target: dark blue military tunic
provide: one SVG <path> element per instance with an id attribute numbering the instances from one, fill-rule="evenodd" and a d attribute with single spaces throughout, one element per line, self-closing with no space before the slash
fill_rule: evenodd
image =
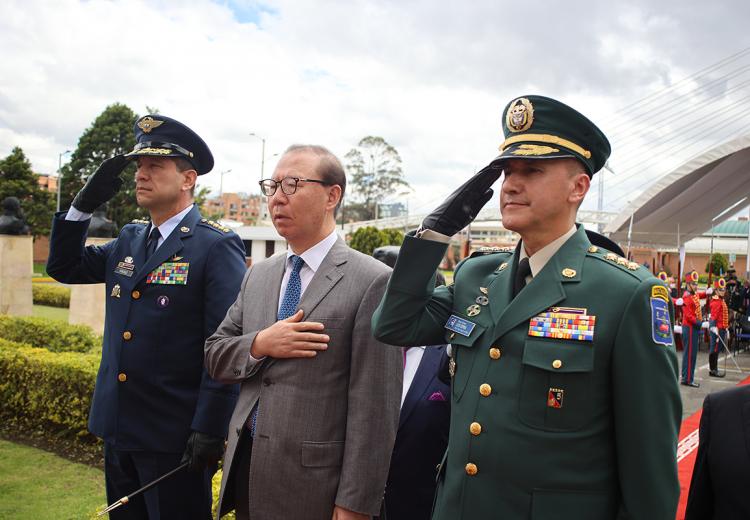
<path id="1" fill-rule="evenodd" d="M 145 260 L 148 221 L 136 221 L 123 227 L 117 239 L 101 246 L 84 247 L 89 221 L 65 221 L 65 212 L 56 214 L 53 223 L 47 272 L 62 283 L 106 283 L 107 304 L 102 356 L 89 419 L 89 430 L 118 450 L 142 450 L 171 453 L 183 453 L 191 429 L 224 438 L 238 393 L 236 386 L 219 384 L 209 377 L 203 367 L 203 342 L 215 329 L 236 297 L 245 271 L 244 245 L 236 234 L 201 217 L 195 205 L 150 258 Z"/>

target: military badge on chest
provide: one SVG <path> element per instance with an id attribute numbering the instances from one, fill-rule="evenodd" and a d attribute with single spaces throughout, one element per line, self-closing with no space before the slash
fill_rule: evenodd
<path id="1" fill-rule="evenodd" d="M 114 271 L 117 274 L 124 275 L 122 276 L 132 277 L 135 269 L 135 266 L 133 262 L 133 257 L 127 255 L 123 260 L 118 263 Z"/>
<path id="2" fill-rule="evenodd" d="M 559 409 L 563 407 L 563 402 L 564 390 L 559 388 L 549 388 L 547 402 L 547 407 L 552 408 Z"/>

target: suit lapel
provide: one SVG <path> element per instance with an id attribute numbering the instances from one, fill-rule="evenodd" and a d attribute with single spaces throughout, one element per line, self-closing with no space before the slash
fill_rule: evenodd
<path id="1" fill-rule="evenodd" d="M 344 272 L 341 266 L 347 262 L 348 248 L 340 237 L 339 237 L 320 265 L 301 298 L 298 308 L 303 309 L 305 313 L 305 317 L 309 316 L 322 300 L 340 280 L 344 276 Z"/>
<path id="2" fill-rule="evenodd" d="M 270 305 L 266 307 L 264 323 L 272 324 L 277 321 L 280 298 L 280 289 L 288 257 L 285 253 L 272 258 L 268 260 L 269 264 L 270 276 L 264 276 L 263 279 L 266 284 L 265 290 L 259 293 L 272 295 Z M 249 303 L 254 306 L 254 302 Z M 254 292 L 252 294 L 259 294 Z"/>
<path id="3" fill-rule="evenodd" d="M 578 283 L 581 278 L 583 263 L 590 243 L 586 237 L 584 228 L 580 226 L 574 235 L 564 243 L 562 247 L 555 253 L 545 266 L 523 290 L 500 311 L 493 337 L 500 337 L 519 324 L 528 320 L 535 315 L 557 304 L 566 298 L 566 292 L 564 286 L 569 283 Z M 512 282 L 517 266 L 518 251 L 513 260 L 512 276 L 499 277 L 503 284 L 497 289 L 504 292 L 497 295 L 498 301 L 506 301 L 512 297 Z M 571 276 L 566 276 L 561 273 L 566 269 L 571 269 L 576 272 Z"/>
<path id="4" fill-rule="evenodd" d="M 743 435 L 748 456 L 750 456 L 750 392 L 744 392 L 744 402 L 742 406 L 742 415 Z"/>
<path id="5" fill-rule="evenodd" d="M 425 348 L 422 358 L 405 398 L 403 405 L 400 412 L 399 423 L 399 430 L 413 411 L 420 400 L 424 398 L 430 384 L 436 375 L 441 355 L 445 347 L 429 347 Z"/>
<path id="6" fill-rule="evenodd" d="M 200 219 L 200 214 L 195 204 L 191 209 L 149 259 L 146 260 L 138 270 L 133 278 L 136 283 L 141 280 L 158 266 L 172 257 L 183 248 L 183 240 L 188 239 L 193 235 L 196 226 Z M 143 231 L 143 245 L 139 247 L 139 253 L 145 260 L 145 243 L 147 231 Z M 182 230 L 187 228 L 187 232 Z"/>

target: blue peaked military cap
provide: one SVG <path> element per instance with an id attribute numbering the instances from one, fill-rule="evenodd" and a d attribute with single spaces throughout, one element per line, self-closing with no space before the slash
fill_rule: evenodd
<path id="1" fill-rule="evenodd" d="M 175 157 L 183 158 L 190 162 L 200 176 L 208 172 L 214 167 L 214 160 L 210 150 L 201 137 L 187 126 L 174 119 L 165 116 L 154 114 L 149 114 L 137 120 L 134 126 L 136 144 L 133 150 L 125 156 L 133 158 L 140 156 Z"/>
<path id="2" fill-rule="evenodd" d="M 574 109 L 554 99 L 536 95 L 527 95 L 513 100 L 505 108 L 503 114 L 503 129 L 505 140 L 500 146 L 501 155 L 496 159 L 542 159 L 572 157 L 580 160 L 584 164 L 590 177 L 604 166 L 611 152 L 611 146 L 603 132 L 590 120 Z"/>

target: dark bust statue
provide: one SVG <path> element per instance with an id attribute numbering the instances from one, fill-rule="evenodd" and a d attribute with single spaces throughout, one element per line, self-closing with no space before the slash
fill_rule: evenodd
<path id="1" fill-rule="evenodd" d="M 102 205 L 94 211 L 88 230 L 88 237 L 105 238 L 110 238 L 115 236 L 116 226 L 114 222 L 106 218 L 105 206 Z"/>
<path id="2" fill-rule="evenodd" d="M 29 228 L 22 213 L 19 199 L 15 197 L 6 197 L 2 202 L 2 206 L 3 214 L 0 218 L 0 234 L 13 235 L 29 235 Z"/>

